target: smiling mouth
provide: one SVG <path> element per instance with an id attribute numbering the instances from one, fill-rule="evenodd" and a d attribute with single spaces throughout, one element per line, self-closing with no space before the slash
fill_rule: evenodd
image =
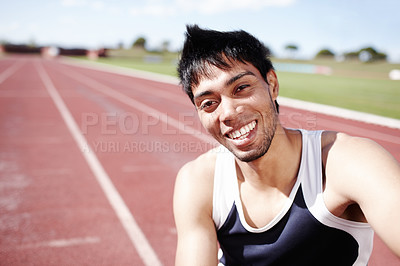
<path id="1" fill-rule="evenodd" d="M 246 138 L 249 134 L 255 127 L 256 125 L 256 121 L 253 121 L 248 124 L 244 126 L 238 130 L 235 131 L 231 133 L 227 134 L 228 137 L 234 140 L 241 140 Z"/>

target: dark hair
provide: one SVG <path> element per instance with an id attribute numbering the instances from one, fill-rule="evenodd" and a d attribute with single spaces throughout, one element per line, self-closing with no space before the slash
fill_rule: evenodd
<path id="1" fill-rule="evenodd" d="M 271 54 L 268 48 L 261 43 L 258 39 L 243 30 L 239 31 L 222 32 L 213 30 L 202 29 L 196 25 L 188 25 L 184 45 L 178 67 L 179 77 L 184 90 L 193 103 L 193 96 L 192 87 L 198 85 L 202 76 L 210 77 L 210 66 L 214 66 L 221 69 L 226 70 L 232 67 L 231 63 L 235 62 L 249 63 L 256 67 L 267 83 L 266 73 L 274 68 L 269 58 Z M 276 101 L 275 102 L 278 112 L 278 105 Z"/>

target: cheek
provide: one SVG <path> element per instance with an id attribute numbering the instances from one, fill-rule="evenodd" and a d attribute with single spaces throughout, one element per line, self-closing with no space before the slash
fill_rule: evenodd
<path id="1" fill-rule="evenodd" d="M 200 116 L 200 119 L 201 123 L 203 126 L 209 133 L 214 135 L 217 131 L 218 128 L 219 130 L 219 123 L 217 123 L 216 115 L 212 114 L 206 114 L 208 115 L 204 115 Z"/>
<path id="2" fill-rule="evenodd" d="M 271 103 L 273 102 L 270 96 L 266 91 L 265 93 L 261 93 L 256 95 L 251 96 L 249 99 L 249 103 L 255 108 L 259 108 L 263 109 L 268 108 L 268 109 L 272 107 Z"/>

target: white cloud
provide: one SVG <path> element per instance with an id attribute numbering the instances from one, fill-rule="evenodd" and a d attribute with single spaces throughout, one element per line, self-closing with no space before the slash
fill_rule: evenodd
<path id="1" fill-rule="evenodd" d="M 88 7 L 97 10 L 105 8 L 105 4 L 103 1 L 99 1 L 93 0 L 95 1 L 81 0 L 61 0 L 61 5 L 64 7 Z"/>
<path id="2" fill-rule="evenodd" d="M 87 5 L 87 1 L 81 0 L 61 0 L 61 5 L 65 7 L 78 7 L 85 6 Z"/>
<path id="3" fill-rule="evenodd" d="M 150 5 L 152 4 L 140 7 L 134 7 L 129 10 L 129 13 L 134 16 L 139 15 L 159 16 L 172 16 L 176 14 L 177 13 L 177 9 L 175 7 L 171 6 L 166 6 L 158 4 L 152 5 Z"/>
<path id="4" fill-rule="evenodd" d="M 192 0 L 176 0 L 176 4 L 185 11 L 196 11 L 203 14 L 216 14 L 234 10 L 255 10 L 266 7 L 271 6 L 285 7 L 294 4 L 296 0 L 243 0 L 206 0 L 202 1 Z"/>
<path id="5" fill-rule="evenodd" d="M 143 6 L 134 7 L 130 9 L 130 14 L 135 15 L 169 16 L 175 15 L 180 12 L 194 12 L 207 15 L 214 14 L 218 14 L 234 10 L 256 10 L 270 6 L 283 7 L 292 5 L 298 0 L 225 0 L 173 0 L 172 2 L 160 0 L 147 0 Z M 67 0 L 72 1 L 74 0 Z"/>

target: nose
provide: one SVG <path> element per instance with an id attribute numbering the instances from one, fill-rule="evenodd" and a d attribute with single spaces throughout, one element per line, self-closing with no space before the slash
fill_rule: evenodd
<path id="1" fill-rule="evenodd" d="M 220 104 L 219 107 L 220 111 L 219 116 L 220 123 L 221 122 L 229 126 L 230 123 L 235 120 L 240 113 L 242 113 L 243 108 L 239 105 L 236 103 L 234 99 L 223 99 Z"/>

